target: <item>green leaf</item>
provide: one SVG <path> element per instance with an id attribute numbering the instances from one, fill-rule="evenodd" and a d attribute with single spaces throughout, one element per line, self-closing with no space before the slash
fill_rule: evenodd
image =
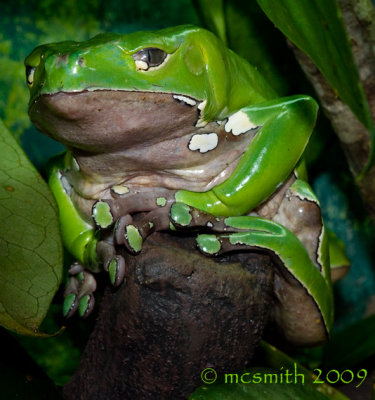
<path id="1" fill-rule="evenodd" d="M 280 96 L 287 95 L 293 76 L 293 82 L 296 81 L 295 71 L 292 72 L 296 65 L 291 52 L 286 45 L 284 36 L 277 30 L 264 14 L 257 3 L 253 1 L 244 2 L 238 0 L 226 1 L 225 11 L 227 28 L 228 46 L 239 55 L 247 60 L 260 71 L 267 81 Z M 284 73 L 288 72 L 289 77 Z"/>
<path id="2" fill-rule="evenodd" d="M 335 0 L 311 0 L 307 1 L 295 0 L 256 0 L 271 21 L 294 43 L 312 59 L 337 94 L 351 109 L 357 117 L 370 132 L 371 148 L 367 164 L 362 174 L 368 171 L 374 161 L 374 152 L 375 132 L 369 107 L 354 60 L 351 48 L 341 16 L 340 10 Z"/>
<path id="3" fill-rule="evenodd" d="M 206 28 L 215 33 L 228 47 L 247 60 L 262 73 L 269 83 L 279 95 L 284 95 L 288 94 L 289 79 L 282 74 L 281 70 L 288 71 L 295 81 L 295 71 L 291 71 L 290 61 L 294 62 L 293 68 L 296 63 L 291 52 L 287 47 L 284 37 L 273 25 L 265 15 L 256 2 L 245 2 L 238 0 L 225 1 L 221 0 L 196 0 L 194 3 Z"/>
<path id="4" fill-rule="evenodd" d="M 215 33 L 225 44 L 227 44 L 226 29 L 226 23 L 224 11 L 224 5 L 223 0 L 196 0 L 197 7 L 201 14 L 202 19 L 204 20 L 207 25 L 208 29 Z"/>
<path id="5" fill-rule="evenodd" d="M 47 185 L 28 160 L 22 150 L 0 120 L 0 324 L 13 331 L 22 334 L 36 336 L 46 336 L 37 329 L 45 316 L 54 295 L 61 281 L 62 271 L 62 248 L 59 230 L 57 211 L 54 201 Z"/>

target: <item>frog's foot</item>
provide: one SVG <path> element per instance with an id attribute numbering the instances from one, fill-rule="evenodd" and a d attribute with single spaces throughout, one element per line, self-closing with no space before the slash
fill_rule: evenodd
<path id="1" fill-rule="evenodd" d="M 122 216 L 140 212 L 149 212 L 160 207 L 160 208 L 173 201 L 174 191 L 167 189 L 159 188 L 151 191 L 147 189 L 138 188 L 132 192 L 121 195 L 112 192 L 113 199 L 102 199 L 95 202 L 92 208 L 92 217 L 96 225 L 100 229 L 105 229 L 110 227 Z"/>
<path id="2" fill-rule="evenodd" d="M 113 244 L 106 241 L 99 241 L 96 247 L 98 256 L 101 261 L 103 265 L 104 270 L 108 272 L 111 284 L 116 287 L 120 285 L 124 280 L 127 274 L 127 270 L 125 260 L 122 255 L 116 254 L 116 250 Z"/>
<path id="3" fill-rule="evenodd" d="M 81 317 L 86 318 L 92 311 L 94 307 L 95 301 L 93 293 L 96 289 L 96 281 L 93 275 L 89 272 L 85 270 L 83 266 L 78 263 L 74 263 L 69 270 L 69 280 L 64 292 L 64 296 L 63 313 L 64 317 L 68 318 L 75 314 L 77 311 Z"/>
<path id="4" fill-rule="evenodd" d="M 134 222 L 130 216 L 121 217 L 116 224 L 115 231 L 115 240 L 116 244 L 125 246 L 132 254 L 138 254 L 142 249 L 143 241 L 153 232 L 165 230 L 181 230 L 196 227 L 205 227 L 211 230 L 222 232 L 226 230 L 225 222 L 223 218 L 218 218 L 182 203 L 173 201 L 169 201 L 161 208 L 152 210 L 144 216 L 141 220 Z"/>
<path id="5" fill-rule="evenodd" d="M 226 226 L 226 233 L 200 234 L 197 238 L 198 248 L 206 255 L 214 256 L 240 250 L 263 251 L 270 254 L 278 268 L 280 275 L 294 278 L 294 282 L 303 289 L 298 296 L 298 300 L 291 296 L 291 302 L 300 301 L 306 305 L 305 300 L 314 305 L 313 309 L 318 312 L 318 319 L 323 323 L 317 325 L 319 340 L 326 340 L 327 335 L 330 331 L 333 321 L 333 300 L 330 282 L 330 277 L 326 275 L 324 270 L 311 259 L 305 247 L 295 234 L 276 222 L 254 216 L 241 216 L 237 217 L 229 217 L 222 219 Z M 278 288 L 280 299 L 286 298 L 284 293 Z M 300 311 L 301 315 L 306 311 Z"/>

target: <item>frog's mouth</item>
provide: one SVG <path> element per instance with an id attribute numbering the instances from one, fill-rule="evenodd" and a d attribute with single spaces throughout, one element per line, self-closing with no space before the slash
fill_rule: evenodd
<path id="1" fill-rule="evenodd" d="M 40 95 L 29 108 L 29 114 L 32 122 L 42 132 L 72 148 L 76 148 L 92 152 L 101 152 L 135 146 L 139 144 L 150 145 L 156 142 L 182 136 L 192 131 L 200 118 L 200 112 L 199 105 L 205 103 L 196 99 L 179 94 L 114 90 L 100 90 L 90 91 L 86 90 L 81 92 L 48 94 Z"/>

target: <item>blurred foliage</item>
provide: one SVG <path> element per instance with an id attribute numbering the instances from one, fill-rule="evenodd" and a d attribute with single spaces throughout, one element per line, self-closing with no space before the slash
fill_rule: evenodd
<path id="1" fill-rule="evenodd" d="M 35 169 L 4 125 L 0 119 L 0 263 L 0 324 L 8 329 L 21 334 L 36 336 L 44 335 L 39 330 L 40 325 L 46 315 L 52 299 L 60 284 L 62 273 L 62 247 L 57 209 L 53 196 L 47 184 Z"/>

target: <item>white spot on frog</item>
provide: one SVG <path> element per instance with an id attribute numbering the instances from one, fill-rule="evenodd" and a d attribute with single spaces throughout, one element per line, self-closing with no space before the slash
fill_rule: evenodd
<path id="1" fill-rule="evenodd" d="M 200 128 L 206 126 L 208 122 L 203 119 L 202 117 L 202 113 L 207 103 L 207 100 L 205 100 L 200 103 L 199 104 L 197 108 L 200 110 L 200 116 L 196 124 L 196 127 Z"/>
<path id="2" fill-rule="evenodd" d="M 73 170 L 77 172 L 80 171 L 80 167 L 77 160 L 75 159 L 77 158 L 72 157 L 72 166 Z"/>
<path id="3" fill-rule="evenodd" d="M 127 186 L 121 185 L 113 185 L 111 189 L 114 193 L 120 195 L 124 195 L 128 193 L 129 193 L 129 188 Z"/>
<path id="4" fill-rule="evenodd" d="M 207 103 L 207 100 L 202 101 L 198 106 L 198 109 L 201 111 L 203 111 Z"/>
<path id="5" fill-rule="evenodd" d="M 160 197 L 156 199 L 156 204 L 161 207 L 164 207 L 166 204 L 166 198 L 162 197 Z"/>
<path id="6" fill-rule="evenodd" d="M 60 181 L 64 191 L 69 197 L 71 194 L 71 189 L 72 189 L 70 184 L 66 177 L 64 176 L 60 170 L 59 170 L 57 174 L 58 178 L 59 182 Z"/>
<path id="7" fill-rule="evenodd" d="M 209 220 L 206 224 L 206 226 L 212 228 L 213 226 L 213 225 Z"/>
<path id="8" fill-rule="evenodd" d="M 195 106 L 197 102 L 193 99 L 182 95 L 173 95 L 173 99 L 174 98 L 179 101 L 185 102 L 187 104 L 191 106 Z"/>
<path id="9" fill-rule="evenodd" d="M 227 122 L 225 125 L 225 131 L 228 132 L 232 132 L 232 134 L 236 136 L 246 132 L 257 127 L 253 122 L 252 123 L 247 115 L 247 114 L 242 111 L 239 111 L 229 117 Z"/>
<path id="10" fill-rule="evenodd" d="M 191 151 L 195 151 L 199 149 L 200 153 L 205 153 L 216 148 L 218 144 L 218 135 L 215 133 L 205 133 L 203 134 L 197 134 L 193 135 L 190 141 L 188 146 Z"/>

